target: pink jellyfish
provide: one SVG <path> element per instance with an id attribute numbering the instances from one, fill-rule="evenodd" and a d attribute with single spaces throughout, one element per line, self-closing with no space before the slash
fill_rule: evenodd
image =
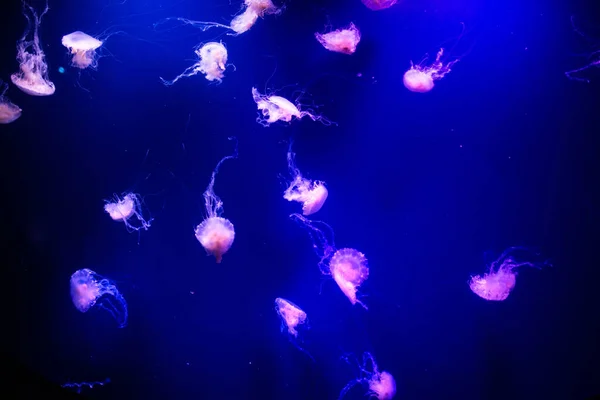
<path id="1" fill-rule="evenodd" d="M 296 166 L 295 161 L 295 153 L 291 152 L 292 143 L 291 141 L 287 155 L 288 167 L 292 180 L 282 196 L 289 201 L 294 201 L 302 203 L 302 211 L 305 216 L 313 214 L 320 210 L 328 197 L 328 192 L 324 182 L 316 180 L 312 181 L 303 177 L 300 171 Z"/>
<path id="2" fill-rule="evenodd" d="M 472 276 L 469 282 L 469 286 L 472 292 L 485 300 L 494 301 L 503 301 L 509 296 L 516 283 L 516 273 L 515 269 L 522 266 L 526 266 L 540 268 L 541 264 L 528 261 L 518 261 L 513 254 L 518 251 L 526 251 L 526 249 L 518 247 L 511 247 L 504 251 L 499 258 L 492 262 L 489 267 L 487 272 L 482 275 Z"/>
<path id="3" fill-rule="evenodd" d="M 10 101 L 6 96 L 4 96 L 8 88 L 7 84 L 0 80 L 0 124 L 8 124 L 18 119 L 21 115 L 22 110 L 17 106 Z"/>
<path id="4" fill-rule="evenodd" d="M 445 62 L 441 59 L 444 53 L 444 49 L 442 47 L 437 53 L 435 61 L 429 66 L 423 65 L 427 58 L 425 58 L 420 64 L 414 65 L 411 60 L 411 68 L 404 73 L 403 82 L 407 89 L 413 92 L 422 93 L 429 92 L 434 86 L 434 81 L 441 79 L 448 73 L 451 71 L 451 67 L 460 59 L 455 59 L 449 62 Z"/>
<path id="5" fill-rule="evenodd" d="M 360 371 L 359 377 L 348 383 L 342 390 L 338 399 L 341 400 L 347 393 L 351 389 L 357 384 L 366 385 L 368 386 L 368 390 L 365 396 L 374 397 L 379 400 L 390 400 L 396 395 L 396 384 L 394 378 L 389 372 L 383 371 L 380 372 L 374 358 L 368 351 L 363 354 L 363 361 L 362 366 L 355 357 L 354 357 Z M 347 362 L 349 362 L 348 356 L 344 356 Z M 372 364 L 370 370 L 368 364 Z"/>
<path id="6" fill-rule="evenodd" d="M 287 329 L 289 340 L 295 347 L 304 353 L 314 361 L 313 357 L 304 349 L 298 344 L 298 328 L 301 326 L 308 328 L 308 321 L 307 314 L 295 304 L 288 300 L 281 298 L 275 298 L 275 309 L 281 320 L 281 330 L 282 332 Z"/>
<path id="7" fill-rule="evenodd" d="M 112 281 L 97 274 L 93 271 L 87 268 L 78 270 L 70 277 L 70 285 L 71 297 L 74 305 L 80 312 L 84 313 L 94 306 L 98 306 L 109 312 L 117 322 L 120 328 L 126 327 L 127 323 L 128 314 L 126 301 Z"/>
<path id="8" fill-rule="evenodd" d="M 42 18 L 49 10 L 47 2 L 45 9 L 39 16 L 32 7 L 23 2 L 23 13 L 28 22 L 28 25 L 23 35 L 17 42 L 17 60 L 20 67 L 19 71 L 11 75 L 11 81 L 20 89 L 27 94 L 35 96 L 45 96 L 52 95 L 55 91 L 55 85 L 49 79 L 47 66 L 44 53 L 41 47 L 38 33 Z M 32 37 L 28 40 L 30 33 Z"/>
<path id="9" fill-rule="evenodd" d="M 172 85 L 181 78 L 193 76 L 200 72 L 200 73 L 204 74 L 207 80 L 221 82 L 224 76 L 224 72 L 227 66 L 228 53 L 223 43 L 210 42 L 198 47 L 194 50 L 199 59 L 195 64 L 189 67 L 181 74 L 174 79 L 170 81 L 165 80 L 161 78 L 162 81 L 167 87 Z"/>
<path id="10" fill-rule="evenodd" d="M 233 243 L 235 235 L 234 225 L 228 220 L 220 216 L 223 212 L 223 203 L 213 190 L 216 175 L 222 163 L 227 160 L 237 158 L 237 139 L 232 137 L 230 140 L 236 140 L 236 147 L 233 155 L 225 157 L 219 161 L 212 174 L 210 183 L 203 195 L 205 202 L 207 216 L 195 229 L 195 235 L 197 239 L 204 248 L 208 255 L 213 255 L 217 263 L 221 263 L 223 255 L 229 250 Z"/>
<path id="11" fill-rule="evenodd" d="M 259 116 L 256 121 L 263 126 L 267 128 L 271 124 L 278 121 L 291 122 L 293 117 L 300 119 L 307 117 L 314 121 L 319 121 L 326 125 L 330 125 L 333 123 L 322 116 L 314 115 L 309 111 L 299 111 L 300 104 L 299 103 L 295 105 L 288 100 L 282 97 L 274 95 L 269 96 L 260 94 L 256 88 L 252 88 L 252 95 L 259 111 L 260 111 Z"/>
<path id="12" fill-rule="evenodd" d="M 97 65 L 97 59 L 96 50 L 102 46 L 104 42 L 79 31 L 74 32 L 62 37 L 62 45 L 68 49 L 73 56 L 72 61 L 72 66 L 82 69 L 90 67 L 95 68 Z"/>
<path id="13" fill-rule="evenodd" d="M 385 9 L 389 8 L 395 4 L 396 4 L 397 0 L 361 0 L 364 5 L 370 9 L 376 11 Z"/>
<path id="14" fill-rule="evenodd" d="M 291 214 L 290 218 L 303 226 L 308 232 L 313 243 L 313 248 L 320 259 L 318 264 L 322 274 L 331 276 L 345 296 L 350 300 L 351 304 L 359 304 L 366 309 L 369 308 L 357 298 L 357 293 L 360 286 L 368 279 L 369 273 L 369 268 L 367 260 L 364 254 L 355 249 L 349 248 L 336 249 L 333 240 L 333 231 L 330 226 L 323 222 L 319 221 L 312 221 L 299 214 Z M 329 239 L 323 229 L 325 229 L 329 232 L 330 237 Z M 319 226 L 323 226 L 322 230 Z"/>
<path id="15" fill-rule="evenodd" d="M 147 230 L 151 225 L 152 219 L 146 221 L 143 216 L 141 202 L 137 194 L 131 193 L 125 193 L 122 198 L 115 194 L 112 201 L 105 200 L 104 211 L 115 221 L 122 221 L 125 225 L 128 232 L 138 231 L 141 229 Z M 131 222 L 134 215 L 137 220 L 137 224 L 133 225 Z"/>
<path id="16" fill-rule="evenodd" d="M 324 48 L 330 51 L 346 54 L 353 54 L 356 50 L 356 48 L 361 38 L 360 30 L 351 22 L 348 27 L 321 34 L 319 33 L 315 33 L 315 37 Z"/>

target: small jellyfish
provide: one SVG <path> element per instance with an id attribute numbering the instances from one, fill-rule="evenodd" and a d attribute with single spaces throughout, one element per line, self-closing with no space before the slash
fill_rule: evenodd
<path id="1" fill-rule="evenodd" d="M 413 92 L 422 93 L 429 92 L 434 86 L 434 81 L 441 79 L 448 73 L 451 71 L 451 67 L 460 60 L 458 58 L 448 62 L 443 61 L 442 57 L 444 53 L 444 48 L 441 48 L 437 53 L 435 61 L 429 66 L 423 65 L 427 58 L 425 58 L 420 64 L 414 65 L 411 60 L 411 68 L 404 73 L 403 80 L 404 86 L 409 90 Z"/>
<path id="2" fill-rule="evenodd" d="M 62 37 L 62 45 L 68 49 L 73 55 L 72 62 L 72 66 L 82 69 L 90 67 L 95 68 L 97 64 L 96 50 L 103 45 L 103 42 L 80 31 L 76 31 Z"/>
<path id="3" fill-rule="evenodd" d="M 143 216 L 142 211 L 142 203 L 137 194 L 131 193 L 125 193 L 122 198 L 115 194 L 113 200 L 109 201 L 107 200 L 104 206 L 104 209 L 114 221 L 122 221 L 129 232 L 138 231 L 141 229 L 147 230 L 151 225 L 152 219 L 146 221 Z M 136 216 L 137 222 L 135 225 L 132 224 L 132 216 Z"/>
<path id="4" fill-rule="evenodd" d="M 5 95 L 9 85 L 0 80 L 0 124 L 8 124 L 15 121 L 21 116 L 22 110 L 17 106 L 10 101 Z"/>
<path id="5" fill-rule="evenodd" d="M 230 140 L 236 140 L 236 145 L 233 155 L 225 157 L 219 161 L 212 174 L 210 183 L 203 195 L 205 202 L 207 216 L 195 229 L 195 235 L 197 239 L 204 248 L 208 255 L 213 255 L 217 263 L 221 263 L 223 255 L 229 250 L 233 243 L 235 236 L 235 232 L 233 224 L 227 219 L 221 217 L 223 210 L 223 203 L 219 197 L 213 191 L 216 175 L 222 163 L 227 160 L 237 158 L 237 139 L 232 137 Z"/>
<path id="6" fill-rule="evenodd" d="M 359 304 L 366 309 L 369 309 L 364 303 L 357 298 L 357 293 L 360 286 L 368 279 L 369 273 L 369 268 L 367 260 L 364 254 L 355 249 L 349 248 L 336 249 L 333 238 L 333 231 L 330 226 L 323 222 L 319 221 L 312 221 L 299 214 L 291 214 L 290 218 L 300 224 L 307 230 L 313 243 L 313 248 L 320 260 L 318 264 L 322 274 L 331 276 L 340 289 L 353 305 Z M 330 237 L 325 233 L 323 229 L 328 231 Z"/>
<path id="7" fill-rule="evenodd" d="M 290 141 L 289 149 L 287 154 L 288 168 L 292 180 L 282 196 L 289 201 L 294 201 L 302 203 L 302 209 L 303 215 L 307 216 L 315 213 L 321 209 L 325 202 L 328 196 L 328 192 L 324 182 L 316 180 L 314 181 L 304 178 L 295 163 L 295 153 L 291 152 L 292 142 Z"/>
<path id="8" fill-rule="evenodd" d="M 28 25 L 23 35 L 17 42 L 17 60 L 20 67 L 19 71 L 11 75 L 11 81 L 20 89 L 27 94 L 35 96 L 45 96 L 52 95 L 55 91 L 55 84 L 49 80 L 48 71 L 44 53 L 41 47 L 39 37 L 39 28 L 42 19 L 49 9 L 47 2 L 45 9 L 40 15 L 29 5 L 23 2 L 23 14 L 28 21 Z M 31 35 L 30 41 L 27 39 Z"/>
<path id="9" fill-rule="evenodd" d="M 330 51 L 346 54 L 353 54 L 356 50 L 356 48 L 361 38 L 360 30 L 352 23 L 347 28 L 339 29 L 326 33 L 315 33 L 315 37 L 324 48 Z"/>
<path id="10" fill-rule="evenodd" d="M 385 9 L 389 8 L 395 4 L 396 4 L 397 0 L 361 0 L 364 5 L 370 9 L 376 11 Z"/>
<path id="11" fill-rule="evenodd" d="M 498 258 L 490 264 L 487 272 L 482 275 L 472 276 L 469 282 L 469 286 L 472 292 L 485 300 L 494 301 L 502 301 L 508 298 L 516 283 L 516 273 L 515 269 L 522 266 L 527 266 L 536 268 L 540 268 L 544 264 L 537 263 L 527 260 L 518 260 L 514 253 L 528 250 L 520 247 L 511 247 L 503 252 Z"/>
<path id="12" fill-rule="evenodd" d="M 172 85 L 181 78 L 193 76 L 200 72 L 200 73 L 204 74 L 207 80 L 221 82 L 224 76 L 224 72 L 228 64 L 227 63 L 228 53 L 223 43 L 210 42 L 198 47 L 194 50 L 200 60 L 190 67 L 189 67 L 181 74 L 174 79 L 170 81 L 165 80 L 161 78 L 162 81 L 167 87 Z"/>
<path id="13" fill-rule="evenodd" d="M 74 305 L 80 312 L 85 313 L 91 308 L 95 306 L 99 306 L 109 312 L 117 322 L 120 328 L 126 327 L 127 323 L 128 314 L 126 301 L 112 281 L 99 275 L 95 272 L 87 268 L 78 270 L 70 277 L 70 287 L 71 297 Z"/>
<path id="14" fill-rule="evenodd" d="M 359 377 L 348 383 L 342 390 L 338 398 L 340 400 L 346 395 L 348 391 L 358 384 L 364 385 L 368 386 L 368 390 L 365 395 L 369 397 L 373 397 L 379 400 L 390 400 L 396 395 L 396 384 L 392 375 L 386 371 L 379 371 L 378 367 L 374 358 L 368 351 L 363 354 L 363 359 L 362 366 L 353 355 L 354 361 L 357 364 L 360 371 Z M 349 356 L 342 357 L 349 363 Z M 367 366 L 370 362 L 371 367 Z"/>
<path id="15" fill-rule="evenodd" d="M 322 116 L 315 115 L 308 111 L 299 111 L 300 104 L 295 105 L 288 100 L 282 97 L 274 95 L 269 96 L 260 94 L 256 88 L 252 88 L 252 95 L 259 111 L 259 115 L 256 120 L 260 124 L 265 127 L 267 127 L 271 124 L 278 121 L 291 122 L 292 118 L 302 119 L 304 117 L 308 117 L 314 121 L 319 121 L 326 125 L 330 125 L 333 123 Z"/>
<path id="16" fill-rule="evenodd" d="M 287 330 L 290 342 L 298 349 L 304 353 L 314 361 L 313 357 L 304 349 L 299 344 L 298 331 L 299 325 L 308 328 L 308 321 L 307 314 L 295 304 L 288 300 L 281 298 L 275 298 L 275 309 L 281 320 L 281 331 Z"/>

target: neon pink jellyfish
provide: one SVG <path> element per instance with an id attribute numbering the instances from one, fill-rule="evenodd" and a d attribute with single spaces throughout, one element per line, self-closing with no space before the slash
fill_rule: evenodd
<path id="1" fill-rule="evenodd" d="M 223 203 L 213 190 L 216 175 L 222 163 L 227 160 L 237 158 L 237 139 L 233 137 L 229 140 L 236 140 L 235 150 L 233 155 L 225 157 L 219 161 L 212 174 L 210 183 L 203 195 L 205 202 L 207 216 L 195 229 L 195 235 L 197 239 L 204 248 L 208 255 L 213 255 L 217 263 L 221 263 L 223 255 L 229 250 L 233 243 L 235 235 L 234 226 L 229 220 L 221 217 L 223 210 Z"/>
<path id="2" fill-rule="evenodd" d="M 516 283 L 516 268 L 526 266 L 540 268 L 543 264 L 522 260 L 520 261 L 515 258 L 514 253 L 521 251 L 526 251 L 528 250 L 520 247 L 511 247 L 506 250 L 494 261 L 490 264 L 487 272 L 482 275 L 472 276 L 469 282 L 469 286 L 472 292 L 485 300 L 494 301 L 503 301 L 509 296 Z"/>
<path id="3" fill-rule="evenodd" d="M 396 384 L 394 378 L 389 372 L 383 371 L 380 372 L 374 358 L 368 351 L 363 354 L 363 362 L 361 366 L 355 356 L 353 358 L 360 371 L 359 377 L 347 384 L 342 390 L 338 399 L 342 399 L 347 393 L 351 389 L 356 385 L 359 384 L 368 386 L 368 390 L 365 396 L 374 397 L 379 400 L 390 400 L 396 395 Z M 345 360 L 349 363 L 348 356 L 344 356 Z M 371 363 L 371 368 L 367 365 Z"/>
<path id="4" fill-rule="evenodd" d="M 283 198 L 289 201 L 294 201 L 302 203 L 302 211 L 305 216 L 313 214 L 320 210 L 324 204 L 328 196 L 328 192 L 324 182 L 316 180 L 314 181 L 304 178 L 295 163 L 295 153 L 291 152 L 292 144 L 291 140 L 287 155 L 288 169 L 292 179 L 284 193 Z"/>
<path id="5" fill-rule="evenodd" d="M 395 4 L 396 4 L 397 0 L 361 0 L 364 5 L 370 9 L 376 11 L 385 9 L 389 8 Z"/>
<path id="6" fill-rule="evenodd" d="M 271 124 L 278 121 L 291 122 L 293 117 L 300 119 L 307 117 L 314 121 L 319 121 L 328 126 L 333 123 L 322 116 L 314 115 L 309 111 L 300 111 L 300 104 L 298 103 L 295 105 L 288 100 L 282 97 L 274 95 L 269 96 L 260 94 L 257 89 L 253 87 L 252 90 L 252 95 L 255 102 L 260 113 L 256 120 L 260 124 L 265 127 L 267 127 Z"/>
<path id="7" fill-rule="evenodd" d="M 351 22 L 348 27 L 321 34 L 322 33 L 315 33 L 315 37 L 324 48 L 330 51 L 346 54 L 353 54 L 356 50 L 356 48 L 361 38 L 360 30 Z"/>
<path id="8" fill-rule="evenodd" d="M 172 85 L 181 78 L 193 76 L 200 72 L 200 73 L 204 74 L 207 80 L 221 82 L 224 76 L 224 72 L 227 66 L 227 60 L 228 54 L 225 47 L 222 43 L 210 42 L 198 47 L 194 50 L 199 59 L 195 64 L 189 67 L 181 74 L 171 81 L 164 80 L 162 77 L 161 80 L 167 87 Z"/>
<path id="9" fill-rule="evenodd" d="M 72 66 L 82 69 L 90 67 L 95 68 L 97 65 L 97 59 L 96 50 L 103 45 L 102 41 L 90 36 L 83 32 L 79 31 L 76 31 L 62 37 L 62 45 L 68 49 L 73 55 L 72 62 Z"/>
<path id="10" fill-rule="evenodd" d="M 10 101 L 5 95 L 9 85 L 0 80 L 0 124 L 8 124 L 18 119 L 21 115 L 22 110 L 17 106 Z"/>
<path id="11" fill-rule="evenodd" d="M 322 274 L 327 275 L 332 277 L 340 289 L 353 305 L 359 304 L 366 309 L 369 308 L 357 298 L 357 293 L 360 286 L 368 279 L 369 273 L 369 268 L 367 260 L 364 254 L 355 249 L 349 248 L 336 249 L 333 238 L 333 231 L 331 227 L 325 223 L 320 221 L 312 221 L 299 214 L 291 214 L 290 218 L 303 226 L 309 234 L 313 243 L 313 248 L 320 259 L 318 264 Z M 328 229 L 330 237 L 329 239 L 323 229 Z"/>
<path id="12" fill-rule="evenodd" d="M 434 81 L 441 79 L 448 73 L 451 71 L 451 67 L 460 59 L 455 59 L 449 62 L 445 62 L 441 59 L 444 53 L 444 48 L 441 48 L 437 53 L 435 61 L 429 66 L 423 65 L 427 59 L 427 56 L 420 64 L 414 65 L 411 60 L 411 68 L 404 73 L 403 80 L 404 86 L 409 90 L 413 92 L 422 93 L 429 92 L 434 86 Z"/>
<path id="13" fill-rule="evenodd" d="M 289 340 L 296 348 L 304 353 L 314 361 L 314 358 L 304 349 L 299 345 L 298 330 L 300 326 L 308 328 L 308 321 L 307 314 L 299 307 L 290 301 L 282 298 L 275 298 L 275 309 L 281 320 L 281 331 L 287 330 Z"/>
<path id="14" fill-rule="evenodd" d="M 23 35 L 17 42 L 17 60 L 20 66 L 20 70 L 11 75 L 11 81 L 20 89 L 27 94 L 35 96 L 45 96 L 52 95 L 55 91 L 55 85 L 49 80 L 48 71 L 48 67 L 46 63 L 45 56 L 40 44 L 38 32 L 43 17 L 49 9 L 47 2 L 45 9 L 39 16 L 32 7 L 23 2 L 23 14 L 28 21 L 28 25 Z M 30 34 L 32 35 L 31 40 L 27 40 Z"/>
<path id="15" fill-rule="evenodd" d="M 125 225 L 128 232 L 138 231 L 141 229 L 147 230 L 151 225 L 152 219 L 146 221 L 143 216 L 142 211 L 142 203 L 137 194 L 131 193 L 125 193 L 122 198 L 115 194 L 112 201 L 107 200 L 104 206 L 104 209 L 114 221 L 122 221 Z M 133 221 L 132 216 L 136 216 L 137 221 L 136 225 L 132 224 Z"/>
<path id="16" fill-rule="evenodd" d="M 80 312 L 84 313 L 94 306 L 98 306 L 109 312 L 117 322 L 120 328 L 126 327 L 127 323 L 128 314 L 126 301 L 112 281 L 99 275 L 95 272 L 87 268 L 78 270 L 71 275 L 70 284 L 71 297 L 74 305 Z"/>

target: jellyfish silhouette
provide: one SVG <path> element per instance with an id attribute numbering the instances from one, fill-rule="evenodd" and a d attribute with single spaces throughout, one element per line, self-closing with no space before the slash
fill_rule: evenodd
<path id="1" fill-rule="evenodd" d="M 17 106 L 10 101 L 5 95 L 9 85 L 0 80 L 0 124 L 8 124 L 15 121 L 21 116 L 22 110 Z"/>
<path id="2" fill-rule="evenodd" d="M 305 354 L 314 361 L 313 357 L 303 348 L 299 344 L 300 340 L 299 335 L 299 331 L 300 327 L 308 328 L 308 318 L 306 313 L 298 306 L 286 299 L 282 298 L 275 298 L 275 309 L 281 321 L 281 331 L 287 331 L 289 340 L 294 346 Z"/>
<path id="3" fill-rule="evenodd" d="M 318 121 L 327 126 L 333 123 L 322 116 L 316 115 L 309 111 L 300 111 L 300 104 L 294 104 L 285 98 L 274 95 L 262 95 L 257 89 L 253 87 L 252 92 L 253 99 L 257 105 L 259 112 L 259 117 L 255 120 L 262 126 L 267 127 L 271 124 L 278 121 L 291 122 L 293 118 L 300 119 L 307 117 L 314 121 Z"/>
<path id="4" fill-rule="evenodd" d="M 148 230 L 151 225 L 152 219 L 147 220 L 143 217 L 141 200 L 140 200 L 138 195 L 133 193 L 125 193 L 122 198 L 115 194 L 113 201 L 105 201 L 104 209 L 114 221 L 119 221 L 124 223 L 128 232 L 138 231 L 142 229 Z M 134 217 L 137 221 L 135 224 L 132 217 Z"/>
<path id="5" fill-rule="evenodd" d="M 83 69 L 90 67 L 95 68 L 97 64 L 96 50 L 103 45 L 103 41 L 95 38 L 81 31 L 76 31 L 64 36 L 63 36 L 61 41 L 63 46 L 69 50 L 73 56 L 72 61 L 72 65 L 78 68 Z"/>
<path id="6" fill-rule="evenodd" d="M 377 363 L 371 353 L 364 352 L 362 364 L 353 356 L 354 362 L 358 367 L 360 371 L 359 376 L 355 379 L 349 382 L 342 390 L 338 398 L 340 400 L 356 385 L 360 384 L 368 386 L 368 390 L 365 395 L 369 397 L 374 397 L 379 400 L 390 400 L 396 395 L 396 384 L 394 378 L 389 372 L 383 371 L 379 371 Z M 342 358 L 350 363 L 350 356 L 346 355 Z"/>
<path id="7" fill-rule="evenodd" d="M 359 42 L 360 42 L 361 36 L 360 31 L 352 22 L 348 27 L 331 31 L 326 33 L 315 33 L 315 37 L 324 48 L 330 51 L 349 55 L 354 53 Z"/>
<path id="8" fill-rule="evenodd" d="M 164 85 L 171 86 L 181 78 L 193 76 L 199 73 L 204 74 L 207 80 L 221 82 L 224 76 L 224 72 L 227 66 L 228 53 L 223 43 L 214 42 L 210 42 L 199 46 L 194 50 L 199 59 L 195 64 L 189 67 L 182 73 L 172 80 L 168 81 L 160 78 Z"/>

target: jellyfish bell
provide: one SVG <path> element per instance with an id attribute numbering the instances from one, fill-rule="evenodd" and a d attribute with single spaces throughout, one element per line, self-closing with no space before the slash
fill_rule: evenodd
<path id="1" fill-rule="evenodd" d="M 368 382 L 370 395 L 375 397 L 379 400 L 391 400 L 395 396 L 396 390 L 396 385 L 395 381 L 393 377 L 388 371 L 383 371 L 378 374 L 374 374 Z"/>
<path id="2" fill-rule="evenodd" d="M 289 201 L 294 201 L 302 203 L 302 207 L 303 215 L 307 216 L 315 213 L 321 209 L 325 202 L 328 196 L 328 192 L 323 181 L 314 181 L 304 178 L 295 163 L 295 154 L 291 150 L 293 142 L 290 141 L 289 149 L 287 155 L 288 169 L 292 179 L 285 191 L 284 190 L 283 198 Z"/>
<path id="3" fill-rule="evenodd" d="M 326 125 L 331 125 L 331 122 L 322 116 L 315 115 L 308 111 L 302 111 L 299 109 L 299 105 L 295 105 L 284 97 L 273 95 L 262 95 L 257 89 L 253 87 L 252 92 L 253 99 L 255 102 L 260 113 L 256 121 L 263 126 L 267 127 L 271 124 L 278 121 L 291 122 L 293 118 L 300 119 L 307 117 L 314 121 L 319 121 Z"/>
<path id="4" fill-rule="evenodd" d="M 361 0 L 364 5 L 368 8 L 375 11 L 382 10 L 389 8 L 397 3 L 397 0 Z"/>
<path id="5" fill-rule="evenodd" d="M 450 61 L 443 60 L 444 48 L 441 48 L 437 53 L 435 61 L 429 65 L 425 64 L 427 57 L 420 63 L 415 65 L 411 63 L 411 67 L 405 73 L 403 77 L 404 86 L 409 90 L 413 92 L 422 93 L 429 92 L 434 86 L 434 82 L 443 78 L 446 74 L 450 72 L 453 65 L 460 60 L 457 58 Z"/>
<path id="6" fill-rule="evenodd" d="M 121 197 L 115 194 L 113 199 L 105 201 L 104 210 L 114 221 L 123 222 L 129 232 L 134 231 L 138 231 L 141 229 L 147 230 L 151 225 L 152 220 L 146 220 L 143 215 L 142 208 L 142 202 L 137 194 L 133 193 L 126 193 Z M 132 216 L 137 220 L 136 225 L 132 224 L 133 221 Z"/>
<path id="7" fill-rule="evenodd" d="M 8 124 L 15 121 L 21 116 L 22 110 L 17 106 L 10 101 L 5 95 L 8 88 L 8 85 L 0 80 L 0 124 Z"/>
<path id="8" fill-rule="evenodd" d="M 434 82 L 432 77 L 429 73 L 419 70 L 412 68 L 405 72 L 403 78 L 403 82 L 406 88 L 413 92 L 422 93 L 429 92 L 434 86 Z"/>
<path id="9" fill-rule="evenodd" d="M 166 86 L 170 86 L 182 78 L 194 76 L 199 73 L 204 74 L 206 79 L 210 81 L 217 81 L 217 84 L 221 82 L 224 76 L 224 72 L 227 67 L 228 53 L 224 44 L 219 42 L 210 42 L 199 46 L 194 51 L 198 57 L 198 61 L 172 80 L 169 81 L 162 78 L 160 79 Z"/>
<path id="10" fill-rule="evenodd" d="M 302 207 L 303 215 L 307 216 L 315 213 L 321 209 L 325 202 L 328 196 L 328 191 L 323 182 L 319 181 L 315 181 L 303 200 L 303 205 Z"/>
<path id="11" fill-rule="evenodd" d="M 358 377 L 347 384 L 342 390 L 338 399 L 342 399 L 355 385 L 362 385 L 368 387 L 366 396 L 380 400 L 390 400 L 396 395 L 396 382 L 392 375 L 386 371 L 380 371 L 376 362 L 371 353 L 365 352 L 363 355 L 363 360 L 361 364 L 354 355 L 353 358 L 360 372 Z M 345 356 L 345 360 L 349 363 L 349 357 Z"/>
<path id="12" fill-rule="evenodd" d="M 197 226 L 195 230 L 195 235 L 197 239 L 207 252 L 209 254 L 214 256 L 217 263 L 221 263 L 222 257 L 232 246 L 235 236 L 235 232 L 233 224 L 227 219 L 220 217 L 209 217 Z"/>
<path id="13" fill-rule="evenodd" d="M 103 45 L 103 41 L 97 39 L 81 31 L 76 31 L 62 37 L 62 45 L 68 49 L 73 56 L 72 61 L 72 65 L 78 68 L 83 69 L 90 67 L 94 68 L 97 65 L 96 50 Z"/>
<path id="14" fill-rule="evenodd" d="M 281 320 L 281 330 L 287 329 L 289 334 L 295 337 L 298 336 L 297 326 L 307 323 L 307 314 L 299 307 L 290 301 L 282 298 L 276 298 L 275 302 L 276 310 Z"/>
<path id="15" fill-rule="evenodd" d="M 315 37 L 324 48 L 330 51 L 337 52 L 350 55 L 354 53 L 361 37 L 360 32 L 356 26 L 352 23 L 347 28 L 339 29 L 326 33 L 315 33 Z"/>
<path id="16" fill-rule="evenodd" d="M 348 248 L 343 248 L 336 251 L 329 262 L 330 271 L 333 278 L 343 292 L 353 305 L 357 303 L 361 305 L 366 309 L 367 308 L 361 301 L 357 299 L 357 291 L 364 281 L 368 279 L 369 273 L 369 269 L 366 257 L 360 252 L 354 249 Z"/>

